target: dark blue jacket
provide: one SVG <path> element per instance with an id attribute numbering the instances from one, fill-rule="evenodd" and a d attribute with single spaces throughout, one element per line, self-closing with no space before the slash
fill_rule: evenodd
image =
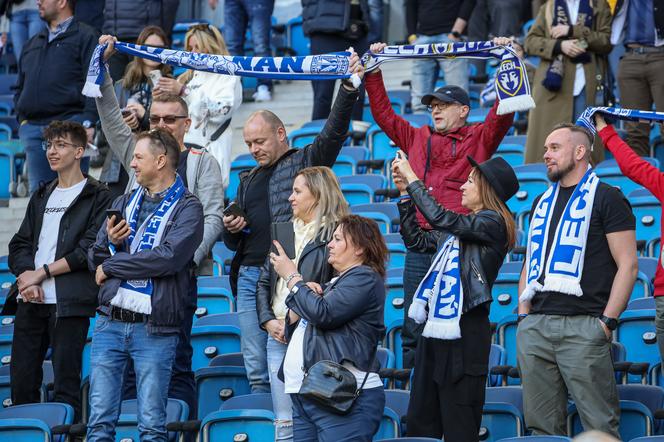
<path id="1" fill-rule="evenodd" d="M 98 34 L 94 29 L 74 18 L 67 30 L 48 43 L 48 29 L 45 27 L 25 44 L 20 58 L 15 106 L 19 121 L 27 120 L 40 124 L 46 124 L 54 120 L 72 120 L 80 122 L 88 120 L 94 123 L 98 119 L 94 99 L 83 96 L 82 91 L 85 82 L 91 56 L 98 41 Z"/>
<path id="2" fill-rule="evenodd" d="M 303 31 L 307 36 L 313 33 L 340 34 L 344 32 L 348 29 L 350 22 L 350 1 L 346 0 L 302 0 L 302 9 Z M 364 20 L 368 25 L 369 21 L 369 13 L 368 0 L 360 0 L 360 6 Z"/>
<path id="3" fill-rule="evenodd" d="M 326 285 L 323 296 L 317 294 L 307 287 L 305 281 L 299 281 L 286 299 L 286 305 L 301 317 L 308 321 L 304 338 L 304 370 L 322 360 L 330 360 L 340 364 L 347 360 L 361 371 L 378 372 L 379 364 L 376 357 L 377 345 L 385 335 L 384 317 L 385 289 L 383 278 L 370 267 L 362 265 L 348 270 L 333 283 Z M 289 341 L 296 324 L 289 324 L 287 319 L 286 336 Z"/>
<path id="4" fill-rule="evenodd" d="M 144 27 L 151 25 L 155 25 L 161 27 L 170 38 L 179 4 L 179 0 L 106 0 L 104 6 L 104 18 L 103 33 L 113 35 L 117 37 L 121 40 L 128 40 L 135 41 Z"/>
<path id="5" fill-rule="evenodd" d="M 184 318 L 185 307 L 189 294 L 190 283 L 194 269 L 193 256 L 203 238 L 203 208 L 197 197 L 187 191 L 177 204 L 165 228 L 160 245 L 152 249 L 130 254 L 122 249 L 118 249 L 114 256 L 110 256 L 105 222 L 99 230 L 95 244 L 88 251 L 88 262 L 92 272 L 99 264 L 108 278 L 101 287 L 99 294 L 99 304 L 101 312 L 108 313 L 109 302 L 116 294 L 122 280 L 152 278 L 153 288 L 151 299 L 152 311 L 148 321 L 148 332 L 152 334 L 164 334 L 177 333 Z M 112 207 L 124 211 L 130 194 L 125 194 L 116 199 Z"/>

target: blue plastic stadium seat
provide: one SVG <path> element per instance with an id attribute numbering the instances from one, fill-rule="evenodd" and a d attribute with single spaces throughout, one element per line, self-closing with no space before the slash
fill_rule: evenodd
<path id="1" fill-rule="evenodd" d="M 384 324 L 390 324 L 396 320 L 404 317 L 404 309 L 403 273 L 397 276 L 387 276 L 386 281 L 386 296 L 384 310 Z"/>
<path id="2" fill-rule="evenodd" d="M 491 344 L 488 367 L 489 371 L 495 366 L 505 365 L 506 358 L 506 354 L 505 350 L 501 345 L 495 344 Z M 502 381 L 502 375 L 489 375 L 487 379 L 487 383 L 489 387 L 496 387 L 501 385 Z"/>
<path id="3" fill-rule="evenodd" d="M 512 404 L 501 402 L 485 402 L 482 415 L 482 420 L 480 428 L 480 439 L 486 441 L 494 442 L 504 438 L 513 437 L 520 437 L 523 433 L 523 417 L 521 412 Z"/>
<path id="4" fill-rule="evenodd" d="M 192 370 L 195 371 L 208 365 L 210 360 L 219 354 L 240 352 L 240 330 L 238 327 L 226 325 L 196 325 L 192 327 L 191 338 L 191 343 L 193 348 L 192 365 Z"/>
<path id="5" fill-rule="evenodd" d="M 275 436 L 274 415 L 272 412 L 265 410 L 223 410 L 212 413 L 205 417 L 202 422 L 200 435 L 202 441 L 230 441 L 237 440 L 260 441 L 273 441 Z"/>
<path id="6" fill-rule="evenodd" d="M 491 306 L 489 318 L 491 322 L 499 322 L 505 317 L 512 315 L 515 309 L 518 305 L 518 286 L 522 264 L 519 262 L 512 262 L 503 264 L 494 283 L 492 290 L 492 294 L 493 300 Z"/>
<path id="7" fill-rule="evenodd" d="M 231 250 L 227 247 L 223 241 L 217 241 L 213 247 L 212 254 L 214 262 L 214 266 L 213 271 L 214 276 L 229 275 L 230 271 L 231 262 L 235 252 Z"/>
<path id="8" fill-rule="evenodd" d="M 628 304 L 626 310 L 653 310 L 656 308 L 655 301 L 655 297 L 645 297 L 647 298 L 632 299 Z"/>
<path id="9" fill-rule="evenodd" d="M 400 420 L 401 434 L 405 434 L 406 430 L 406 422 L 405 424 L 408 409 L 410 393 L 408 390 L 396 389 L 385 389 L 385 399 L 386 397 L 385 407 L 389 408 L 396 413 Z"/>
<path id="10" fill-rule="evenodd" d="M 625 196 L 629 195 L 631 191 L 640 188 L 641 186 L 623 175 L 615 159 L 609 159 L 601 162 L 594 168 L 595 171 L 600 180 L 618 188 L 622 191 Z M 659 169 L 659 161 L 654 158 L 644 157 L 644 159 Z"/>
<path id="11" fill-rule="evenodd" d="M 231 366 L 216 366 L 214 367 L 206 367 L 196 370 L 195 374 L 197 395 L 198 413 L 199 418 L 203 418 L 209 414 L 219 409 L 223 402 L 232 397 L 251 394 L 251 388 L 248 381 L 245 367 Z"/>
<path id="12" fill-rule="evenodd" d="M 374 435 L 374 440 L 378 440 L 388 438 L 396 438 L 400 437 L 401 433 L 401 424 L 399 415 L 393 410 L 386 406 L 384 409 L 383 415 L 380 422 L 380 425 L 377 431 Z"/>
<path id="13" fill-rule="evenodd" d="M 383 175 L 368 174 L 366 175 L 358 175 L 342 176 L 338 178 L 342 192 L 345 198 L 351 206 L 355 205 L 372 203 L 384 199 L 375 195 L 377 190 L 387 188 L 387 180 Z"/>
<path id="14" fill-rule="evenodd" d="M 661 361 L 656 341 L 655 324 L 654 326 L 655 310 L 627 310 L 620 316 L 618 327 L 615 333 L 616 340 L 624 345 L 627 351 L 626 360 L 635 363 L 649 363 L 651 367 Z M 629 383 L 637 383 L 641 382 L 641 376 L 629 374 L 628 379 Z"/>
<path id="15" fill-rule="evenodd" d="M 397 232 L 400 221 L 399 212 L 396 203 L 386 202 L 384 203 L 360 204 L 351 206 L 352 213 L 373 219 L 377 222 L 381 231 L 385 234 L 392 232 Z"/>
<path id="16" fill-rule="evenodd" d="M 137 441 L 141 438 L 138 429 L 138 405 L 136 399 L 122 401 L 120 415 L 115 428 L 116 434 L 116 440 L 123 441 L 131 440 L 132 441 Z M 168 398 L 166 413 L 166 422 L 186 421 L 189 417 L 189 408 L 186 402 L 178 399 Z M 175 442 L 179 434 L 174 432 L 168 432 L 168 438 L 170 442 Z"/>
<path id="17" fill-rule="evenodd" d="M 494 156 L 498 156 L 501 157 L 513 167 L 515 166 L 524 165 L 524 149 L 523 145 L 519 144 L 513 144 L 507 143 L 503 141 L 499 146 Z"/>
<path id="18" fill-rule="evenodd" d="M 72 425 L 74 417 L 74 410 L 69 404 L 50 402 L 52 403 L 40 403 L 20 405 L 0 409 L 0 440 L 23 441 L 45 441 L 49 440 L 62 441 L 66 440 L 64 434 L 51 439 L 50 428 L 59 425 Z M 3 428 L 1 423 L 7 423 L 13 420 L 18 421 L 23 420 L 28 421 L 33 420 L 37 422 L 41 422 L 47 430 L 45 433 L 40 426 L 32 424 L 25 428 L 33 427 L 33 431 L 29 432 L 21 431 L 16 439 L 10 438 L 11 434 L 7 427 Z M 42 433 L 41 439 L 23 438 L 30 434 L 38 434 Z M 48 434 L 48 438 L 44 437 Z"/>
<path id="19" fill-rule="evenodd" d="M 240 181 L 239 177 L 242 172 L 253 169 L 257 164 L 253 157 L 249 154 L 238 155 L 232 162 L 231 165 L 229 181 L 229 185 L 226 191 L 226 197 L 229 201 L 233 201 L 237 195 L 237 191 Z"/>
<path id="20" fill-rule="evenodd" d="M 288 21 L 287 25 L 287 38 L 288 46 L 295 52 L 297 56 L 305 56 L 310 54 L 310 39 L 304 35 L 302 28 L 302 17 L 298 16 Z"/>
<path id="21" fill-rule="evenodd" d="M 198 291 L 198 296 L 196 314 L 197 317 L 213 314 L 226 313 L 235 311 L 234 298 L 231 291 L 228 278 L 223 276 L 217 277 L 213 276 L 211 277 L 200 277 L 197 279 Z"/>
<path id="22" fill-rule="evenodd" d="M 548 189 L 550 183 L 546 175 L 546 169 L 543 163 L 538 163 L 513 167 L 519 183 L 519 190 L 507 203 L 508 207 L 517 217 L 517 226 L 527 232 L 528 215 L 532 207 L 534 200 Z"/>
<path id="23" fill-rule="evenodd" d="M 403 325 L 403 318 L 401 318 L 396 320 L 387 326 L 386 335 L 385 340 L 388 348 L 394 353 L 395 357 L 395 365 L 397 369 L 402 369 L 403 365 L 402 342 L 401 333 Z"/>
<path id="24" fill-rule="evenodd" d="M 630 400 L 620 400 L 620 421 L 619 425 L 620 439 L 624 441 L 630 441 L 638 437 L 648 436 L 652 434 L 653 424 L 653 416 L 649 409 L 643 404 L 639 402 Z M 575 404 L 571 404 L 568 409 L 568 430 L 572 437 L 580 434 L 583 430 L 580 417 Z"/>
<path id="25" fill-rule="evenodd" d="M 220 409 L 225 410 L 257 409 L 261 409 L 269 411 L 273 411 L 273 405 L 271 393 L 254 393 L 252 394 L 234 396 L 223 402 Z"/>
<path id="26" fill-rule="evenodd" d="M 517 348 L 516 333 L 518 324 L 516 314 L 512 314 L 504 317 L 497 325 L 497 344 L 501 345 L 506 351 L 505 365 L 517 367 Z M 520 379 L 508 378 L 507 382 L 510 385 L 516 385 L 520 384 Z"/>
<path id="27" fill-rule="evenodd" d="M 369 148 L 362 146 L 343 146 L 332 168 L 336 176 L 344 176 L 358 174 L 366 172 L 366 167 L 357 164 L 361 162 L 369 159 Z"/>

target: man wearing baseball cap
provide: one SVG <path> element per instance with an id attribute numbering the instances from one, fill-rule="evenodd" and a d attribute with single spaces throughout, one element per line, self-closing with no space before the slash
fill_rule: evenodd
<path id="1" fill-rule="evenodd" d="M 458 86 L 446 86 L 422 97 L 422 103 L 427 106 L 432 115 L 433 126 L 415 127 L 394 112 L 387 95 L 380 70 L 365 74 L 365 85 L 373 117 L 378 125 L 397 146 L 406 153 L 414 172 L 421 180 L 431 195 L 443 206 L 458 213 L 467 214 L 468 210 L 461 206 L 461 186 L 467 179 L 471 166 L 465 156 L 470 155 L 481 163 L 491 158 L 513 122 L 514 113 L 497 116 L 497 101 L 483 123 L 467 124 L 467 119 L 470 109 L 470 100 L 467 92 Z M 432 254 L 407 251 L 404 273 L 404 314 L 408 311 L 413 294 L 431 265 Z M 403 362 L 404 368 L 411 368 L 414 363 L 415 347 L 421 328 L 405 314 L 402 332 Z M 433 229 L 419 211 L 416 217 L 421 227 L 426 230 Z M 369 49 L 375 53 L 380 53 L 386 45 L 382 43 L 373 43 Z M 498 37 L 493 40 L 495 44 L 506 45 L 510 43 L 510 38 Z"/>

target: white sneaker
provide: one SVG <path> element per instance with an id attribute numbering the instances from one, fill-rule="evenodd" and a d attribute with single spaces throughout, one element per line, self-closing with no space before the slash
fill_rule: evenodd
<path id="1" fill-rule="evenodd" d="M 271 93 L 267 85 L 259 85 L 256 91 L 253 95 L 253 97 L 256 102 L 260 102 L 271 101 Z"/>

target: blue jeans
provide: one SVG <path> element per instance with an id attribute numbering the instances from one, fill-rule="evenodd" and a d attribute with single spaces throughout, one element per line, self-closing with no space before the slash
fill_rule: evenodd
<path id="1" fill-rule="evenodd" d="M 269 377 L 267 361 L 267 333 L 259 325 L 256 307 L 256 287 L 260 272 L 260 267 L 254 266 L 241 266 L 239 270 L 237 289 L 237 304 L 241 333 L 241 348 L 243 355 L 249 383 L 251 387 L 252 393 L 270 393 Z"/>
<path id="2" fill-rule="evenodd" d="M 402 330 L 402 346 L 403 368 L 413 368 L 415 364 L 415 357 L 417 341 L 423 329 L 423 325 L 418 325 L 415 321 L 408 317 L 408 310 L 412 302 L 413 296 L 422 279 L 424 278 L 431 265 L 433 254 L 415 252 L 408 249 L 406 254 L 403 280 L 404 288 L 404 324 Z"/>
<path id="3" fill-rule="evenodd" d="M 285 388 L 284 384 L 278 377 L 278 373 L 284 359 L 286 353 L 287 345 L 281 343 L 268 336 L 267 343 L 267 353 L 270 383 L 274 414 L 275 412 L 276 441 L 293 441 L 292 404 L 290 395 L 285 393 Z"/>
<path id="4" fill-rule="evenodd" d="M 13 13 L 10 23 L 10 28 L 11 40 L 13 47 L 15 56 L 18 62 L 20 57 L 24 43 L 44 28 L 45 22 L 40 19 L 38 10 L 24 10 Z"/>
<path id="5" fill-rule="evenodd" d="M 578 95 L 574 97 L 573 102 L 573 117 L 571 122 L 575 122 L 586 109 L 586 90 L 585 86 Z"/>
<path id="6" fill-rule="evenodd" d="M 106 316 L 100 315 L 95 322 L 91 352 L 90 393 L 90 413 L 87 438 L 88 442 L 113 440 L 121 404 L 123 377 L 128 360 L 133 360 L 137 381 L 138 413 L 138 427 L 141 441 L 167 441 L 166 420 L 166 408 L 168 396 L 168 390 L 178 337 L 177 334 L 160 336 L 148 334 L 146 323 L 128 323 L 112 320 Z"/>
<path id="7" fill-rule="evenodd" d="M 346 441 L 361 442 L 370 442 L 378 429 L 381 421 L 385 404 L 385 395 L 382 387 L 363 390 L 358 397 L 347 415 L 338 415 L 323 409 L 315 403 L 296 394 L 292 394 L 294 427 L 292 439 L 296 442 L 312 441 L 327 442 L 342 442 Z"/>
<path id="8" fill-rule="evenodd" d="M 367 38 L 369 44 L 376 42 L 384 41 L 383 37 L 384 7 L 383 0 L 368 0 L 369 16 L 369 31 Z"/>
<path id="9" fill-rule="evenodd" d="M 25 150 L 28 173 L 29 185 L 29 193 L 34 193 L 42 182 L 47 183 L 55 179 L 58 175 L 51 169 L 47 160 L 46 153 L 43 149 L 42 145 L 43 139 L 43 131 L 46 125 L 26 123 L 19 126 L 19 138 Z"/>
<path id="10" fill-rule="evenodd" d="M 224 36 L 230 54 L 234 56 L 244 56 L 244 46 L 247 27 L 250 27 L 254 56 L 267 57 L 271 56 L 270 41 L 271 18 L 274 7 L 274 0 L 226 0 L 224 4 Z M 271 80 L 258 79 L 258 84 L 267 86 L 271 88 Z"/>
<path id="11" fill-rule="evenodd" d="M 438 77 L 439 69 L 443 69 L 445 85 L 455 85 L 460 87 L 467 91 L 469 87 L 469 80 L 468 63 L 467 59 L 445 60 L 423 60 L 418 59 L 413 62 L 411 85 L 412 87 L 412 95 L 411 102 L 413 111 L 423 111 L 426 107 L 420 102 L 423 96 L 434 91 L 436 81 Z M 424 35 L 418 35 L 415 44 L 445 43 L 452 41 L 447 38 L 447 34 L 441 34 L 432 36 Z"/>

